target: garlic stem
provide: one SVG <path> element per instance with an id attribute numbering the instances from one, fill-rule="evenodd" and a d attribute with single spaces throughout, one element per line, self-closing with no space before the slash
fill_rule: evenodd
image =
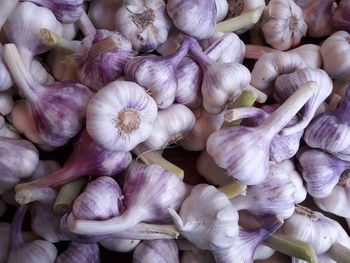
<path id="1" fill-rule="evenodd" d="M 4 44 L 3 56 L 6 64 L 11 74 L 17 85 L 21 90 L 24 94 L 26 98 L 33 101 L 38 99 L 38 95 L 36 93 L 37 86 L 35 81 L 30 73 L 26 67 L 21 57 L 15 44 Z"/>
<path id="2" fill-rule="evenodd" d="M 62 49 L 71 53 L 75 52 L 76 46 L 71 41 L 67 40 L 61 36 L 58 35 L 54 32 L 48 29 L 42 28 L 39 32 L 39 38 L 41 42 L 41 43 L 50 48 L 55 48 Z"/>
<path id="3" fill-rule="evenodd" d="M 141 144 L 139 144 L 134 148 L 132 152 L 137 155 L 137 158 L 141 159 L 144 163 L 149 165 L 153 164 L 157 164 L 161 166 L 165 169 L 175 174 L 182 180 L 183 180 L 184 176 L 184 171 L 161 156 L 161 154 L 156 151 L 149 150 L 145 145 Z"/>
<path id="4" fill-rule="evenodd" d="M 57 194 L 57 192 L 53 189 L 49 187 L 44 186 L 30 186 L 28 187 L 17 192 L 16 191 L 15 199 L 20 205 L 24 205 L 34 201 L 42 201 L 46 203 L 48 203 L 52 202 L 55 198 Z"/>
<path id="5" fill-rule="evenodd" d="M 216 27 L 216 31 L 225 32 L 231 32 L 236 31 L 250 25 L 256 24 L 259 20 L 262 14 L 265 7 L 266 6 L 262 6 L 251 11 L 238 16 L 224 21 L 217 24 Z"/>
<path id="6" fill-rule="evenodd" d="M 235 180 L 235 181 L 226 185 L 218 187 L 217 189 L 221 191 L 223 193 L 230 199 L 235 197 L 239 195 L 244 195 L 246 194 L 247 186 L 239 183 L 239 182 Z"/>
<path id="7" fill-rule="evenodd" d="M 328 256 L 335 261 L 341 263 L 350 263 L 350 249 L 344 246 L 338 242 L 335 242 L 326 253 L 327 253 Z"/>
<path id="8" fill-rule="evenodd" d="M 252 93 L 256 96 L 257 96 L 256 101 L 259 103 L 265 103 L 267 99 L 267 95 L 263 92 L 256 88 L 251 85 L 249 85 L 244 88 L 245 91 L 248 91 Z"/>
<path id="9" fill-rule="evenodd" d="M 231 109 L 236 108 L 252 106 L 255 102 L 257 97 L 256 95 L 249 91 L 243 91 L 238 99 L 233 103 L 232 107 L 230 107 Z M 241 124 L 242 120 L 243 119 L 238 119 L 228 122 L 226 120 L 226 113 L 225 115 L 225 121 L 222 126 L 223 127 L 237 126 Z"/>
<path id="10" fill-rule="evenodd" d="M 19 0 L 3 0 L 2 2 L 1 0 L 0 17 L 0 29 L 1 29 L 3 25 L 6 21 L 7 19 L 15 8 Z"/>
<path id="11" fill-rule="evenodd" d="M 258 59 L 262 56 L 267 53 L 275 52 L 279 52 L 279 51 L 269 47 L 258 45 L 253 45 L 249 44 L 245 46 L 246 48 L 245 58 L 258 60 L 256 59 Z"/>
<path id="12" fill-rule="evenodd" d="M 271 137 L 271 138 L 281 131 L 287 124 L 298 112 L 305 104 L 314 94 L 318 87 L 317 83 L 313 81 L 309 81 L 297 90 L 280 106 L 270 115 L 268 119 L 261 124 L 258 128 L 260 132 L 267 135 Z"/>
<path id="13" fill-rule="evenodd" d="M 66 184 L 61 187 L 57 196 L 54 204 L 53 211 L 57 214 L 64 214 L 70 211 L 71 211 L 72 205 L 76 197 L 80 194 L 81 190 L 86 183 L 86 179 L 85 178 L 81 178 L 70 182 Z"/>
<path id="14" fill-rule="evenodd" d="M 274 234 L 264 241 L 264 244 L 270 247 L 271 248 L 289 256 L 297 258 L 302 259 L 311 263 L 317 263 L 317 257 L 315 251 L 313 247 L 310 243 L 304 242 L 300 240 L 288 237 L 288 236 L 281 234 Z"/>
<path id="15" fill-rule="evenodd" d="M 79 82 L 79 80 L 77 76 L 76 64 L 75 60 L 75 56 L 74 54 L 72 55 L 67 55 L 64 60 L 63 62 L 64 66 L 64 70 L 62 78 L 62 80 L 70 80 L 75 82 Z"/>
<path id="16" fill-rule="evenodd" d="M 255 117 L 266 119 L 268 118 L 269 114 L 267 113 L 263 110 L 259 108 L 251 107 L 243 107 L 241 108 L 237 108 L 229 110 L 226 112 L 224 118 L 226 123 L 227 122 L 232 122 L 243 119 L 248 118 L 257 118 Z"/>
<path id="17" fill-rule="evenodd" d="M 95 35 L 96 31 L 96 29 L 95 27 L 88 16 L 84 10 L 78 21 L 78 24 L 81 30 L 85 36 L 91 36 Z"/>

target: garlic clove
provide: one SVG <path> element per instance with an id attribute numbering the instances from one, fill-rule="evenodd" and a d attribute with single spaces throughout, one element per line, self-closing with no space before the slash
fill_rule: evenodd
<path id="1" fill-rule="evenodd" d="M 185 33 L 198 39 L 206 39 L 210 37 L 214 32 L 215 27 L 217 19 L 217 6 L 215 0 L 197 1 L 167 0 L 167 11 L 173 22 L 177 28 Z"/>
<path id="2" fill-rule="evenodd" d="M 228 12 L 228 2 L 225 0 L 215 0 L 215 1 L 217 12 L 216 22 L 219 22 L 223 20 L 226 16 Z"/>
<path id="3" fill-rule="evenodd" d="M 179 263 L 179 252 L 175 240 L 151 240 L 153 241 L 147 240 L 149 241 L 144 241 L 138 245 L 134 251 L 133 258 L 133 263 L 151 263 L 155 262 L 162 263 Z"/>
<path id="4" fill-rule="evenodd" d="M 98 144 L 105 148 L 110 150 L 129 151 L 138 144 L 144 141 L 150 136 L 153 123 L 155 121 L 157 113 L 157 107 L 155 101 L 146 93 L 142 87 L 135 83 L 127 81 L 114 81 L 103 88 L 92 98 L 87 107 L 87 130 L 92 139 Z M 99 128 L 104 127 L 103 130 Z"/>
<path id="5" fill-rule="evenodd" d="M 268 5 L 264 11 L 263 15 L 261 28 L 265 38 L 266 42 L 270 44 L 274 48 L 280 50 L 287 50 L 291 47 L 297 45 L 300 41 L 302 37 L 306 35 L 307 27 L 303 17 L 303 13 L 302 9 L 298 6 L 291 0 L 271 0 Z"/>
<path id="6" fill-rule="evenodd" d="M 100 253 L 98 245 L 96 243 L 88 244 L 84 244 L 75 242 L 71 242 L 66 250 L 58 256 L 55 262 L 58 263 L 64 263 L 68 262 L 75 263 L 99 263 L 100 261 Z"/>
<path id="7" fill-rule="evenodd" d="M 150 2 L 144 0 L 140 1 L 132 0 L 122 4 L 115 14 L 114 19 L 115 26 L 118 31 L 122 33 L 131 41 L 133 49 L 136 51 L 145 52 L 150 52 L 158 47 L 166 41 L 171 28 L 171 22 L 166 12 L 166 5 L 163 0 L 158 0 Z"/>
<path id="8" fill-rule="evenodd" d="M 166 147 L 172 144 L 177 143 L 182 140 L 187 132 L 188 132 L 194 127 L 195 123 L 195 117 L 191 110 L 185 106 L 181 104 L 175 104 L 175 103 L 167 108 L 158 111 L 157 117 L 152 127 L 153 132 L 144 143 L 147 146 L 151 149 L 158 149 Z"/>
<path id="9" fill-rule="evenodd" d="M 197 246 L 199 248 L 205 250 L 218 250 L 230 247 L 233 243 L 238 233 L 238 213 L 230 203 L 226 195 L 222 193 L 214 187 L 206 184 L 195 185 L 188 197 L 186 198 L 181 207 L 179 214 L 178 215 L 174 209 L 168 209 L 176 226 L 180 231 L 181 235 Z"/>
<path id="10" fill-rule="evenodd" d="M 99 243 L 101 246 L 111 251 L 125 253 L 130 252 L 136 248 L 139 244 L 142 241 L 140 240 L 133 240 L 114 238 L 111 238 L 100 241 Z"/>

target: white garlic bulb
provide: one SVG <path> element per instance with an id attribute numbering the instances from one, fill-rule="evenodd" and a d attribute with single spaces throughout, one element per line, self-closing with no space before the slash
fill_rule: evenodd
<path id="1" fill-rule="evenodd" d="M 295 53 L 299 55 L 304 61 L 308 67 L 313 68 L 319 68 L 322 66 L 323 60 L 322 62 L 322 57 L 320 51 L 320 46 L 313 44 L 306 44 L 301 46 L 294 49 L 287 51 L 290 53 Z"/>
<path id="2" fill-rule="evenodd" d="M 297 45 L 300 41 L 302 37 L 306 35 L 307 27 L 303 17 L 303 11 L 291 0 L 271 0 L 266 8 L 263 13 L 262 25 L 261 28 L 265 38 L 266 42 L 276 49 L 281 50 L 287 50 L 291 47 Z"/>
<path id="3" fill-rule="evenodd" d="M 98 144 L 109 150 L 128 151 L 132 149 L 138 144 L 146 140 L 150 135 L 152 131 L 152 126 L 157 114 L 157 106 L 155 102 L 145 91 L 141 86 L 133 82 L 119 80 L 110 83 L 99 91 L 90 101 L 87 107 L 87 120 L 86 122 L 87 130 L 92 139 Z"/>

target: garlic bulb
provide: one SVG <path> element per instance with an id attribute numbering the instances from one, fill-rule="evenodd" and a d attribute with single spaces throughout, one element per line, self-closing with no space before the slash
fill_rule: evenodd
<path id="1" fill-rule="evenodd" d="M 31 175 L 31 176 L 25 179 L 24 181 L 30 181 L 41 178 L 51 173 L 56 171 L 61 168 L 61 167 L 58 162 L 57 162 L 53 160 L 39 160 L 39 161 L 34 171 Z"/>
<path id="2" fill-rule="evenodd" d="M 3 48 L 2 44 L 0 44 L 0 84 L 0 91 L 3 91 L 9 89 L 13 84 L 13 82 L 11 76 L 6 67 L 4 63 L 2 58 Z"/>
<path id="3" fill-rule="evenodd" d="M 247 68 L 240 64 L 236 63 L 220 63 L 211 59 L 204 53 L 196 40 L 191 39 L 190 55 L 195 61 L 199 63 L 203 71 L 203 80 L 201 88 L 203 99 L 203 106 L 206 111 L 213 114 L 222 112 L 228 103 L 237 99 L 241 93 L 247 86 L 250 81 L 250 73 Z"/>
<path id="4" fill-rule="evenodd" d="M 101 0 L 99 1 L 92 1 L 89 6 L 88 15 L 92 22 L 98 30 L 99 29 L 104 29 L 112 31 L 115 29 L 114 20 L 115 13 L 116 13 L 122 2 L 122 1 Z"/>
<path id="5" fill-rule="evenodd" d="M 307 35 L 311 37 L 317 38 L 325 36 L 329 36 L 334 30 L 333 24 L 331 20 L 335 6 L 334 0 L 330 0 L 322 1 L 317 3 L 311 0 L 297 0 L 293 1 L 303 10 L 303 16 L 307 25 Z"/>
<path id="6" fill-rule="evenodd" d="M 269 173 L 269 158 L 268 154 L 271 142 L 275 135 L 279 133 L 282 128 L 286 125 L 312 96 L 316 91 L 317 86 L 315 82 L 310 82 L 301 89 L 297 89 L 290 98 L 286 101 L 266 119 L 263 123 L 256 127 L 234 126 L 222 129 L 211 134 L 207 142 L 207 151 L 213 158 L 219 167 L 226 169 L 229 175 L 235 178 L 242 184 L 253 185 L 263 182 Z"/>
<path id="7" fill-rule="evenodd" d="M 181 255 L 180 260 L 181 263 L 215 263 L 215 261 L 213 257 L 210 252 L 199 250 L 200 251 L 195 251 L 190 250 L 186 251 L 181 251 Z"/>
<path id="8" fill-rule="evenodd" d="M 314 149 L 309 149 L 311 150 L 306 150 L 300 154 L 299 153 L 298 159 L 301 167 L 302 175 L 307 184 L 307 190 L 310 195 L 317 198 L 321 198 L 326 197 L 331 193 L 333 189 L 338 183 L 342 173 L 346 170 L 350 168 L 350 162 L 342 160 L 332 155 L 322 151 Z"/>
<path id="9" fill-rule="evenodd" d="M 177 66 L 187 53 L 189 46 L 189 41 L 186 36 L 181 46 L 175 53 L 168 56 L 141 56 L 133 58 L 126 64 L 125 71 L 126 79 L 135 82 L 146 89 L 154 99 L 156 101 L 158 108 L 163 109 L 169 107 L 174 101 L 177 87 L 176 70 Z"/>
<path id="10" fill-rule="evenodd" d="M 166 41 L 156 49 L 156 52 L 160 54 L 162 56 L 167 56 L 172 54 L 176 52 L 181 45 L 180 41 L 181 37 L 181 32 L 180 32 L 174 28 L 173 27 Z"/>
<path id="11" fill-rule="evenodd" d="M 343 101 L 335 110 L 322 113 L 315 118 L 309 125 L 306 129 L 304 136 L 304 140 L 309 146 L 313 148 L 317 148 L 332 152 L 339 152 L 348 153 L 346 148 L 350 147 L 350 131 L 349 127 L 350 123 L 348 120 L 348 114 L 350 106 L 350 88 L 347 88 L 346 96 Z"/>
<path id="12" fill-rule="evenodd" d="M 84 129 L 73 145 L 74 150 L 70 157 L 62 168 L 43 177 L 27 183 L 20 184 L 16 186 L 16 191 L 32 185 L 57 187 L 69 182 L 79 177 L 95 175 L 98 176 L 112 176 L 126 169 L 131 162 L 131 154 L 127 152 L 109 151 L 95 144 Z"/>
<path id="13" fill-rule="evenodd" d="M 320 49 L 321 53 L 324 63 L 323 67 L 326 72 L 334 79 L 338 79 L 346 81 L 350 81 L 350 74 L 349 76 L 350 68 L 350 62 L 347 58 L 350 53 L 350 44 L 348 40 L 350 38 L 350 34 L 345 31 L 339 31 L 334 33 L 323 42 Z"/>
<path id="14" fill-rule="evenodd" d="M 134 251 L 133 256 L 133 262 L 136 263 L 155 263 L 153 262 L 162 263 L 179 263 L 179 252 L 175 240 L 150 240 L 148 241 L 144 241 L 138 245 Z"/>
<path id="15" fill-rule="evenodd" d="M 302 37 L 306 35 L 307 27 L 303 17 L 303 13 L 302 9 L 295 4 L 292 0 L 271 0 L 266 8 L 263 13 L 262 23 L 261 28 L 265 38 L 266 42 L 270 44 L 274 48 L 280 50 L 287 50 L 291 47 L 297 45 L 300 41 Z"/>
<path id="16" fill-rule="evenodd" d="M 293 72 L 301 68 L 305 68 L 307 65 L 302 58 L 299 54 L 283 52 L 280 53 L 276 52 L 274 53 L 268 53 L 260 57 L 258 61 L 255 64 L 251 74 L 251 85 L 258 89 L 268 92 L 273 88 L 273 84 L 276 78 L 281 75 Z"/>
<path id="17" fill-rule="evenodd" d="M 70 228 L 72 232 L 80 234 L 88 234 L 97 235 L 117 232 L 131 228 L 141 221 L 152 222 L 165 222 L 171 218 L 167 210 L 169 208 L 178 209 L 183 201 L 187 193 L 186 185 L 174 174 L 167 171 L 159 165 L 135 165 L 130 167 L 126 175 L 123 189 L 124 203 L 126 207 L 126 211 L 121 215 L 108 220 L 99 221 L 85 220 L 78 220 L 71 222 Z"/>
<path id="18" fill-rule="evenodd" d="M 14 127 L 6 122 L 4 117 L 0 115 L 0 136 L 1 136 L 14 139 L 19 139 L 21 138 Z"/>
<path id="19" fill-rule="evenodd" d="M 10 42 L 14 43 L 18 48 L 22 58 L 28 70 L 31 70 L 31 65 L 34 55 L 41 54 L 49 50 L 48 48 L 42 44 L 39 39 L 39 32 L 41 28 L 46 28 L 54 32 L 59 35 L 61 35 L 63 30 L 60 22 L 58 22 L 52 12 L 48 8 L 41 7 L 29 2 L 19 2 L 16 7 L 9 17 L 4 27 L 5 32 Z"/>
<path id="20" fill-rule="evenodd" d="M 338 5 L 336 9 L 335 8 L 334 13 L 331 19 L 332 19 L 332 24 L 339 30 L 344 30 L 349 32 L 350 26 L 350 24 L 348 18 L 350 11 L 350 7 L 349 2 L 345 0 L 341 0 Z"/>
<path id="21" fill-rule="evenodd" d="M 226 16 L 228 12 L 228 2 L 225 0 L 215 0 L 215 1 L 217 12 L 216 22 L 219 22 L 223 20 Z"/>
<path id="22" fill-rule="evenodd" d="M 165 109 L 158 111 L 157 117 L 152 127 L 153 132 L 144 143 L 148 147 L 151 149 L 159 149 L 170 145 L 178 142 L 184 138 L 185 134 L 193 128 L 195 124 L 195 117 L 191 110 L 185 106 L 181 104 L 173 104 Z"/>
<path id="23" fill-rule="evenodd" d="M 190 194 L 184 201 L 178 215 L 174 209 L 168 209 L 176 226 L 180 231 L 181 235 L 183 236 L 200 249 L 214 251 L 229 248 L 233 243 L 238 234 L 238 214 L 234 207 L 230 203 L 227 196 L 212 186 L 204 184 L 194 186 Z"/>
<path id="24" fill-rule="evenodd" d="M 109 83 L 119 78 L 124 75 L 124 69 L 126 64 L 133 56 L 131 44 L 129 40 L 121 33 L 104 30 L 97 30 L 94 35 L 85 37 L 80 43 L 80 46 L 76 50 L 77 75 L 81 83 L 96 91 L 97 91 Z"/>
<path id="25" fill-rule="evenodd" d="M 88 133 L 95 142 L 108 150 L 129 151 L 138 144 L 146 140 L 150 135 L 152 131 L 152 126 L 157 114 L 157 106 L 154 100 L 146 93 L 142 87 L 135 83 L 127 81 L 114 81 L 103 88 L 92 98 L 87 107 L 87 119 L 86 124 Z"/>
<path id="26" fill-rule="evenodd" d="M 64 263 L 68 262 L 73 263 L 99 263 L 100 261 L 100 253 L 98 245 L 96 243 L 88 244 L 84 244 L 75 242 L 71 242 L 66 250 L 58 256 L 55 262 L 56 263 Z"/>
<path id="27" fill-rule="evenodd" d="M 17 210 L 11 226 L 10 233 L 10 252 L 9 257 L 7 262 L 10 263 L 24 262 L 33 263 L 41 262 L 44 263 L 52 263 L 55 261 L 57 254 L 57 250 L 55 246 L 51 243 L 47 241 L 41 240 L 37 240 L 27 243 L 23 239 L 21 229 L 24 219 L 25 214 L 27 209 L 26 206 L 20 206 Z"/>
<path id="28" fill-rule="evenodd" d="M 288 53 L 295 53 L 299 55 L 304 61 L 308 67 L 313 68 L 320 68 L 323 63 L 322 58 L 320 51 L 320 46 L 313 44 L 305 44 L 303 45 L 288 51 Z"/>
<path id="29" fill-rule="evenodd" d="M 300 112 L 300 120 L 296 124 L 286 127 L 282 130 L 283 134 L 290 134 L 298 132 L 302 130 L 309 124 L 313 117 L 320 104 L 324 102 L 331 92 L 333 87 L 332 82 L 330 78 L 324 70 L 318 69 L 303 68 L 296 71 L 292 73 L 283 75 L 278 77 L 275 82 L 275 86 L 273 94 L 276 101 L 282 103 L 291 94 L 300 87 L 304 84 L 309 81 L 313 81 L 317 84 L 318 88 L 316 93 L 312 97 L 303 107 Z"/>
<path id="30" fill-rule="evenodd" d="M 211 133 L 215 131 L 220 129 L 224 121 L 224 112 L 217 114 L 211 114 L 202 109 L 203 108 L 198 108 L 193 111 L 200 116 L 196 117 L 196 122 L 193 128 L 184 138 L 181 142 L 181 146 L 185 149 L 191 151 L 200 151 L 205 149 L 207 140 Z"/>
<path id="31" fill-rule="evenodd" d="M 165 42 L 171 29 L 171 22 L 166 12 L 166 5 L 163 0 L 148 1 L 146 0 L 128 0 L 126 3 L 125 1 L 115 14 L 115 25 L 117 30 L 122 33 L 131 41 L 133 49 L 136 51 L 145 52 L 151 52 Z"/>
<path id="32" fill-rule="evenodd" d="M 16 83 L 24 94 L 30 103 L 32 108 L 32 115 L 41 138 L 46 143 L 52 146 L 62 146 L 79 132 L 83 124 L 85 117 L 86 104 L 90 100 L 92 93 L 88 88 L 78 83 L 70 82 L 56 82 L 46 87 L 42 86 L 35 82 L 31 75 L 26 68 L 14 44 L 6 44 L 4 48 L 4 56 L 6 63 L 10 70 L 14 78 Z"/>
<path id="33" fill-rule="evenodd" d="M 259 216 L 274 215 L 281 217 L 283 220 L 289 217 L 294 213 L 295 195 L 295 186 L 288 176 L 286 170 L 270 162 L 270 171 L 269 175 L 262 183 L 249 187 L 245 195 L 244 196 L 240 195 L 230 199 L 231 204 L 238 210 L 247 210 L 252 213 Z"/>
<path id="34" fill-rule="evenodd" d="M 140 240 L 132 240 L 126 239 L 112 238 L 108 238 L 110 239 L 105 239 L 99 242 L 99 245 L 111 251 L 126 253 L 131 251 L 135 249 L 139 244 L 142 241 Z"/>
<path id="35" fill-rule="evenodd" d="M 23 178 L 29 177 L 35 169 L 39 161 L 39 157 L 37 149 L 29 142 L 25 140 L 19 139 L 13 139 L 4 137 L 0 137 L 0 163 L 2 174 L 0 178 L 1 185 L 0 190 L 0 194 L 12 188 Z"/>
<path id="36" fill-rule="evenodd" d="M 210 37 L 214 32 L 217 19 L 217 8 L 215 0 L 197 1 L 199 0 L 167 0 L 167 11 L 173 22 L 177 28 L 185 33 L 198 39 L 206 39 Z"/>
<path id="37" fill-rule="evenodd" d="M 76 22 L 80 17 L 83 11 L 83 0 L 29 0 L 25 0 L 36 4 L 39 6 L 41 6 L 51 10 L 59 21 L 67 24 Z"/>

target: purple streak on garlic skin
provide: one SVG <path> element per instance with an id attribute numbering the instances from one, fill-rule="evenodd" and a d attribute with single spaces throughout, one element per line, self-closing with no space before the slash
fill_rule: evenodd
<path id="1" fill-rule="evenodd" d="M 63 23 L 73 23 L 77 21 L 80 17 L 83 11 L 83 0 L 29 0 L 25 0 L 25 1 L 34 3 L 40 6 L 50 9 L 55 15 L 58 20 Z"/>
<path id="2" fill-rule="evenodd" d="M 216 23 L 217 9 L 216 5 L 215 0 L 208 0 L 204 1 L 194 0 L 167 0 L 167 9 L 168 13 L 176 27 L 187 34 L 196 38 L 197 39 L 207 39 L 212 36 L 214 32 Z"/>
<path id="3" fill-rule="evenodd" d="M 317 86 L 315 82 L 310 82 L 301 89 L 296 90 L 290 98 L 286 101 L 266 119 L 263 123 L 256 127 L 234 126 L 222 129 L 211 134 L 207 142 L 207 151 L 213 158 L 219 167 L 226 169 L 229 175 L 235 178 L 241 183 L 249 185 L 254 185 L 263 182 L 269 173 L 269 150 L 272 140 L 280 131 L 297 113 L 316 91 Z"/>
<path id="4" fill-rule="evenodd" d="M 305 131 L 304 138 L 305 142 L 312 148 L 319 148 L 327 151 L 334 152 L 347 153 L 347 149 L 350 145 L 350 120 L 349 116 L 350 104 L 350 86 L 348 86 L 345 97 L 343 101 L 335 110 L 322 113 L 315 118 L 313 120 L 308 126 Z"/>
<path id="5" fill-rule="evenodd" d="M 222 193 L 213 186 L 204 184 L 199 184 L 194 187 L 188 197 L 184 201 L 178 214 L 174 209 L 169 209 L 169 213 L 170 213 L 176 226 L 180 231 L 181 235 L 199 248 L 205 250 L 215 251 L 229 248 L 233 243 L 238 234 L 238 214 L 235 208 L 230 203 L 226 195 Z"/>
<path id="6" fill-rule="evenodd" d="M 79 79 L 83 84 L 96 91 L 102 88 L 109 83 L 123 76 L 125 66 L 129 60 L 133 57 L 133 53 L 130 41 L 121 33 L 104 30 L 97 30 L 94 36 L 86 36 L 81 42 L 80 46 L 77 50 L 76 58 L 77 62 L 77 72 Z M 111 50 L 109 46 L 105 46 L 105 50 L 100 51 L 96 54 L 91 54 L 91 50 L 102 41 L 110 37 L 114 38 L 116 42 Z"/>
<path id="7" fill-rule="evenodd" d="M 1 175 L 0 180 L 1 184 L 0 189 L 0 193 L 2 193 L 13 188 L 21 179 L 28 177 L 32 174 L 36 167 L 38 163 L 39 159 L 39 154 L 36 148 L 28 141 L 20 139 L 13 139 L 4 137 L 0 137 L 0 165 Z"/>
<path id="8" fill-rule="evenodd" d="M 163 109 L 169 107 L 174 102 L 178 85 L 177 80 L 177 66 L 187 53 L 189 46 L 189 40 L 185 37 L 183 42 L 179 49 L 175 53 L 168 56 L 149 56 L 143 57 L 141 56 L 130 59 L 125 67 L 125 77 L 129 80 L 134 81 L 147 90 L 157 103 L 158 108 Z"/>
<path id="9" fill-rule="evenodd" d="M 107 150 L 95 144 L 85 130 L 84 130 L 74 143 L 74 151 L 68 160 L 62 168 L 44 177 L 28 183 L 24 184 L 24 189 L 28 185 L 44 185 L 54 187 L 60 186 L 77 178 L 84 176 L 111 176 L 119 173 L 127 168 L 131 162 L 132 158 L 130 152 L 120 152 Z M 23 186 L 18 185 L 21 189 Z"/>
<path id="10" fill-rule="evenodd" d="M 155 263 L 153 262 L 162 263 L 179 263 L 179 251 L 175 241 L 173 240 L 150 240 L 148 241 L 144 241 L 138 245 L 134 251 L 133 258 L 133 263 Z"/>
<path id="11" fill-rule="evenodd" d="M 19 2 L 11 14 L 3 28 L 10 42 L 15 43 L 20 52 L 22 58 L 27 68 L 30 70 L 32 61 L 34 56 L 48 51 L 48 47 L 44 46 L 40 41 L 38 35 L 40 29 L 45 28 L 49 29 L 59 35 L 61 35 L 63 30 L 60 22 L 58 22 L 52 12 L 48 8 L 41 7 L 29 2 Z"/>
<path id="12" fill-rule="evenodd" d="M 314 197 L 318 198 L 322 198 L 328 196 L 332 191 L 334 187 L 338 183 L 342 173 L 346 170 L 350 168 L 350 162 L 341 160 L 330 154 L 317 150 L 312 149 L 302 152 L 298 157 L 299 163 L 301 167 L 302 175 L 307 184 L 307 189 L 309 194 Z"/>
<path id="13" fill-rule="evenodd" d="M 174 174 L 157 165 L 135 165 L 128 169 L 123 188 L 124 202 L 127 210 L 120 216 L 107 220 L 100 221 L 84 220 L 78 220 L 72 223 L 70 227 L 73 232 L 81 234 L 91 234 L 98 235 L 125 230 L 134 226 L 141 221 L 153 223 L 161 222 L 162 223 L 170 220 L 170 216 L 167 210 L 169 208 L 178 209 L 183 201 L 187 193 L 186 185 Z"/>
<path id="14" fill-rule="evenodd" d="M 66 262 L 75 263 L 99 263 L 100 261 L 100 253 L 98 245 L 96 243 L 88 244 L 83 244 L 75 242 L 71 242 L 66 250 L 58 256 L 55 262 L 56 263 L 68 263 Z"/>
<path id="15" fill-rule="evenodd" d="M 295 196 L 296 189 L 294 184 L 289 178 L 286 170 L 270 162 L 270 174 L 262 183 L 249 187 L 245 196 L 240 195 L 231 199 L 231 204 L 238 210 L 247 210 L 256 215 L 260 216 L 275 215 L 285 219 L 291 216 L 294 212 Z"/>
<path id="16" fill-rule="evenodd" d="M 293 125 L 286 127 L 282 130 L 283 134 L 290 134 L 295 133 L 302 130 L 309 124 L 313 117 L 320 104 L 324 102 L 331 92 L 333 87 L 332 81 L 325 71 L 318 69 L 305 68 L 296 71 L 292 73 L 283 75 L 278 77 L 275 82 L 274 97 L 277 102 L 281 103 L 287 99 L 287 98 L 308 81 L 313 81 L 317 83 L 318 87 L 317 91 L 308 101 L 300 111 L 300 121 Z"/>
<path id="17" fill-rule="evenodd" d="M 346 0 L 341 0 L 336 8 L 332 17 L 332 24 L 339 30 L 350 31 L 350 2 Z"/>
<path id="18" fill-rule="evenodd" d="M 213 255 L 217 263 L 245 262 L 249 263 L 253 263 L 254 254 L 258 246 L 266 239 L 273 234 L 276 230 L 282 226 L 283 220 L 279 219 L 274 222 L 265 224 L 258 229 L 254 230 L 247 230 L 241 227 L 239 229 L 239 233 L 237 238 L 231 247 L 229 248 L 213 252 Z"/>
<path id="19" fill-rule="evenodd" d="M 46 86 L 42 86 L 35 82 L 31 75 L 25 67 L 16 47 L 14 44 L 7 44 L 4 48 L 4 56 L 6 63 L 10 70 L 16 83 L 24 94 L 32 107 L 32 114 L 39 133 L 44 142 L 52 146 L 61 146 L 65 144 L 80 131 L 83 125 L 85 118 L 86 105 L 92 96 L 92 92 L 86 87 L 78 83 L 68 81 L 56 82 Z"/>
<path id="20" fill-rule="evenodd" d="M 248 69 L 239 63 L 220 63 L 213 60 L 204 53 L 196 40 L 191 37 L 191 46 L 189 52 L 190 56 L 197 62 L 199 63 L 203 71 L 203 80 L 201 88 L 203 99 L 203 106 L 206 111 L 213 114 L 222 112 L 228 103 L 233 100 L 237 99 L 246 86 L 250 83 L 250 73 Z"/>
<path id="21" fill-rule="evenodd" d="M 1 43 L 0 45 L 0 91 L 3 91 L 9 89 L 13 84 L 13 82 L 10 74 L 4 63 L 3 58 L 2 59 L 3 47 Z"/>

